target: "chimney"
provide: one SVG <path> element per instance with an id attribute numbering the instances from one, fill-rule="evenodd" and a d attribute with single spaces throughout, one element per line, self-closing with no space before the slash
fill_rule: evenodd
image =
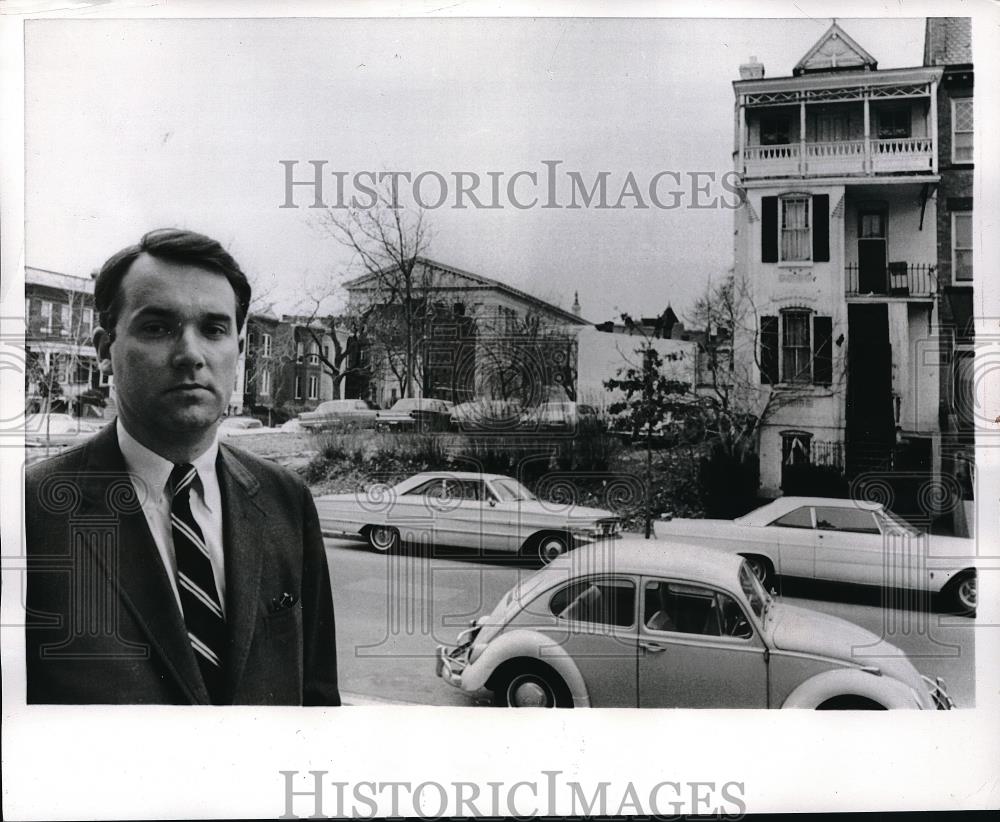
<path id="1" fill-rule="evenodd" d="M 739 70 L 741 80 L 763 79 L 765 72 L 764 65 L 756 60 L 756 56 L 750 56 L 748 62 L 740 65 Z"/>

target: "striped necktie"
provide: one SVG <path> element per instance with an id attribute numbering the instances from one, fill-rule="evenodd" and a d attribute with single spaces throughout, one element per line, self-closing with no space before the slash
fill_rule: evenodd
<path id="1" fill-rule="evenodd" d="M 181 603 L 189 638 L 212 702 L 217 705 L 222 701 L 225 685 L 225 661 L 224 652 L 227 636 L 225 620 L 211 562 L 202 531 L 192 514 L 190 504 L 190 491 L 199 478 L 195 469 L 191 464 L 175 465 L 167 485 L 172 492 L 171 515 L 172 534 L 177 566 L 177 580 Z"/>

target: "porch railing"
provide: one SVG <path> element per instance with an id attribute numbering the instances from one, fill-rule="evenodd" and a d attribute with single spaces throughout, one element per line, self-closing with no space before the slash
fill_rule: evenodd
<path id="1" fill-rule="evenodd" d="M 936 265 L 928 263 L 913 263 L 905 261 L 888 262 L 884 267 L 870 267 L 866 265 L 863 272 L 857 262 L 846 265 L 846 296 L 931 297 L 936 291 Z"/>
<path id="2" fill-rule="evenodd" d="M 772 145 L 744 146 L 742 172 L 749 177 L 760 176 L 854 174 L 878 174 L 882 173 L 932 171 L 935 146 L 934 137 L 913 137 L 882 139 L 875 138 L 822 142 L 809 142 Z"/>

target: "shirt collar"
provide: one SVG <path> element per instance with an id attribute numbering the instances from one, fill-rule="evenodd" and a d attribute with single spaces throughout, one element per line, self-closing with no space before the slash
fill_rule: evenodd
<path id="1" fill-rule="evenodd" d="M 174 464 L 142 444 L 129 433 L 119 417 L 116 422 L 116 427 L 119 445 L 128 471 L 139 477 L 147 490 L 150 499 L 158 503 L 163 500 L 167 482 L 173 469 Z M 209 486 L 209 482 L 217 483 L 216 464 L 219 449 L 218 438 L 214 437 L 209 447 L 191 462 L 198 474 L 203 489 Z M 209 496 L 202 491 L 201 497 L 211 512 Z"/>

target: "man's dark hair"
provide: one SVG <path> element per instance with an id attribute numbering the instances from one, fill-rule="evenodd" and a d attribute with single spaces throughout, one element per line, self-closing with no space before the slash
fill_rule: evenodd
<path id="1" fill-rule="evenodd" d="M 110 331 L 115 327 L 121 305 L 122 280 L 136 259 L 144 253 L 169 263 L 189 265 L 219 273 L 225 277 L 235 292 L 237 331 L 241 331 L 248 312 L 252 289 L 245 275 L 231 255 L 217 241 L 199 233 L 178 229 L 157 229 L 144 235 L 138 244 L 127 247 L 116 253 L 104 263 L 96 279 L 94 297 L 101 328 Z"/>

